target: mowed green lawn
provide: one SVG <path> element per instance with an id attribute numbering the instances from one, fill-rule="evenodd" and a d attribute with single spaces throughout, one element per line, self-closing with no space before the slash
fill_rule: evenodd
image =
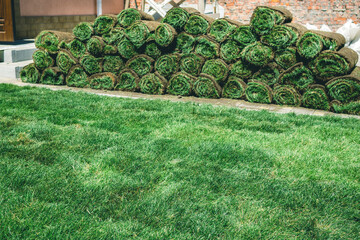
<path id="1" fill-rule="evenodd" d="M 189 103 L 174 103 L 166 101 L 113 98 L 65 91 L 52 91 L 40 88 L 20 87 L 1 84 L 0 89 L 0 239 L 315 239 L 360 239 L 360 120 L 305 116 L 291 114 L 284 115 Z"/>

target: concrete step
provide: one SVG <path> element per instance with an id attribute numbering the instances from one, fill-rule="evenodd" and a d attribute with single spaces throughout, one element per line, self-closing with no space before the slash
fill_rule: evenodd
<path id="1" fill-rule="evenodd" d="M 20 78 L 20 72 L 24 66 L 34 62 L 31 60 L 27 60 L 29 61 L 24 61 L 12 63 L 0 63 L 0 77 L 9 78 Z"/>
<path id="2" fill-rule="evenodd" d="M 32 55 L 33 53 L 36 49 L 34 42 L 30 41 L 17 41 L 17 42 L 10 44 L 1 44 L 0 47 L 0 62 L 10 63 L 14 63 L 19 62 L 30 60 L 32 59 Z"/>

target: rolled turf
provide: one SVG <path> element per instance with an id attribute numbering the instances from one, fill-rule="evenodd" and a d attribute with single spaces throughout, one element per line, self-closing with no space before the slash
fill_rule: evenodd
<path id="1" fill-rule="evenodd" d="M 111 31 L 103 35 L 102 36 L 104 41 L 108 44 L 117 45 L 125 36 L 125 32 L 123 28 L 121 27 L 114 27 Z"/>
<path id="2" fill-rule="evenodd" d="M 196 9 L 192 8 L 188 8 L 172 7 L 166 14 L 166 15 L 162 21 L 164 23 L 166 23 L 172 26 L 175 30 L 179 32 L 182 31 L 189 18 L 192 13 L 198 13 L 200 12 Z"/>
<path id="3" fill-rule="evenodd" d="M 41 73 L 39 71 L 36 67 L 34 63 L 31 63 L 22 68 L 22 69 L 20 72 L 20 80 L 21 78 L 22 82 L 31 83 L 37 83 L 39 82 Z"/>
<path id="4" fill-rule="evenodd" d="M 234 31 L 229 37 L 234 40 L 238 42 L 242 47 L 245 47 L 257 41 L 256 37 L 252 31 L 249 25 L 244 25 L 237 27 Z"/>
<path id="5" fill-rule="evenodd" d="M 221 19 L 216 19 L 216 20 L 212 22 L 209 30 L 208 35 L 216 40 L 216 41 L 221 42 L 225 40 L 237 27 L 241 25 L 241 23 L 236 21 L 230 20 L 231 19 L 219 18 Z"/>
<path id="6" fill-rule="evenodd" d="M 65 83 L 65 79 L 64 75 L 61 70 L 57 67 L 48 67 L 50 68 L 46 68 L 43 72 L 40 79 L 40 83 L 44 84 L 57 85 L 64 85 Z"/>
<path id="7" fill-rule="evenodd" d="M 163 47 L 167 47 L 176 39 L 177 33 L 175 29 L 170 25 L 166 23 L 161 23 L 156 29 L 154 35 L 155 40 L 157 44 Z"/>
<path id="8" fill-rule="evenodd" d="M 272 63 L 269 64 L 263 67 L 256 72 L 252 77 L 253 80 L 256 80 L 265 83 L 270 86 L 272 86 L 277 83 L 281 72 L 282 72 L 282 70 L 277 64 L 272 62 Z"/>
<path id="9" fill-rule="evenodd" d="M 60 68 L 60 69 L 63 73 L 67 74 L 70 69 L 73 65 L 77 64 L 77 59 L 73 57 L 70 51 L 63 49 L 59 51 L 57 56 L 56 59 L 56 66 Z"/>
<path id="10" fill-rule="evenodd" d="M 88 52 L 92 55 L 96 57 L 99 57 L 103 55 L 104 51 L 105 43 L 102 37 L 97 36 L 90 37 L 92 38 L 88 40 L 86 47 Z"/>
<path id="11" fill-rule="evenodd" d="M 117 22 L 117 18 L 116 15 L 109 14 L 105 14 L 105 15 L 98 16 L 95 20 L 93 26 L 95 34 L 100 35 L 102 35 L 110 32 Z"/>
<path id="12" fill-rule="evenodd" d="M 159 74 L 168 79 L 171 75 L 177 72 L 179 68 L 179 64 L 181 57 L 181 55 L 179 54 L 173 53 L 175 54 L 169 54 L 163 55 L 156 60 L 155 65 L 155 72 L 156 70 Z"/>
<path id="13" fill-rule="evenodd" d="M 227 64 L 222 60 L 220 59 L 210 59 L 205 62 L 202 68 L 202 73 L 204 73 L 213 77 L 216 82 L 221 86 L 223 86 L 225 83 L 229 72 Z"/>
<path id="14" fill-rule="evenodd" d="M 230 65 L 230 75 L 237 76 L 238 78 L 245 79 L 249 79 L 253 74 L 254 68 L 248 63 L 240 59 L 233 64 Z"/>
<path id="15" fill-rule="evenodd" d="M 154 72 L 156 73 L 149 73 L 143 76 L 140 80 L 139 86 L 142 93 L 149 94 L 154 94 L 158 95 L 165 94 L 166 89 L 167 87 L 167 83 L 166 79 L 159 74 L 160 73 Z"/>
<path id="16" fill-rule="evenodd" d="M 66 77 L 66 85 L 72 87 L 78 87 L 80 88 L 89 87 L 89 81 L 88 76 L 84 70 L 80 65 L 74 65 L 69 71 Z"/>
<path id="17" fill-rule="evenodd" d="M 336 102 L 332 103 L 332 108 L 334 112 L 339 113 L 343 113 L 356 115 L 360 115 L 360 101 L 354 101 L 347 103 L 343 104 L 339 102 Z"/>
<path id="18" fill-rule="evenodd" d="M 270 32 L 266 34 L 262 35 L 260 39 L 262 43 L 274 48 L 278 49 L 282 49 L 293 45 L 297 40 L 298 35 L 296 33 L 293 29 L 284 25 L 277 25 L 279 26 L 274 26 Z"/>
<path id="19" fill-rule="evenodd" d="M 192 35 L 195 35 L 206 34 L 210 27 L 210 26 L 214 20 L 214 19 L 206 15 L 202 14 L 194 14 L 190 16 L 187 22 L 184 27 L 184 31 Z"/>
<path id="20" fill-rule="evenodd" d="M 328 50 L 323 52 L 309 64 L 310 69 L 311 69 L 316 77 L 322 81 L 326 82 L 332 78 L 348 74 L 352 71 L 356 64 L 358 60 L 358 54 L 353 50 L 349 48 L 343 48 L 338 51 L 332 51 Z"/>
<path id="21" fill-rule="evenodd" d="M 301 96 L 299 93 L 293 86 L 289 85 L 276 85 L 273 90 L 273 98 L 276 104 L 281 105 L 300 106 L 301 104 Z"/>
<path id="22" fill-rule="evenodd" d="M 117 55 L 118 51 L 117 47 L 109 44 L 105 44 L 104 48 L 103 49 L 103 55 Z"/>
<path id="23" fill-rule="evenodd" d="M 148 43 L 147 43 L 145 47 L 144 53 L 150 57 L 156 60 L 157 59 L 162 55 L 162 51 L 160 47 L 158 46 L 156 42 L 152 41 Z"/>
<path id="24" fill-rule="evenodd" d="M 67 40 L 71 40 L 74 36 L 70 33 L 66 32 L 54 31 L 49 31 L 45 30 L 45 31 L 40 32 L 39 36 L 38 34 L 35 40 L 35 44 L 36 48 L 44 50 L 46 50 L 51 54 L 56 54 L 59 49 L 59 45 L 61 41 Z"/>
<path id="25" fill-rule="evenodd" d="M 91 38 L 91 37 L 94 33 L 93 24 L 88 22 L 80 22 L 80 23 L 76 25 L 73 29 L 73 33 L 75 37 L 81 41 L 85 41 Z"/>
<path id="26" fill-rule="evenodd" d="M 352 74 L 349 74 L 351 75 L 347 75 L 338 77 L 332 79 L 328 82 L 325 85 L 328 91 L 329 95 L 332 99 L 340 101 L 342 103 L 346 103 L 350 101 L 360 100 L 360 77 L 358 77 Z"/>
<path id="27" fill-rule="evenodd" d="M 241 51 L 244 49 L 236 41 L 231 39 L 227 39 L 221 44 L 220 49 L 220 57 L 225 61 L 228 63 L 234 62 L 235 61 L 241 57 Z"/>
<path id="28" fill-rule="evenodd" d="M 191 96 L 193 93 L 193 85 L 196 80 L 197 79 L 193 76 L 183 72 L 179 72 L 177 73 L 172 75 L 168 83 L 167 89 L 167 93 L 174 95 L 187 96 Z"/>
<path id="29" fill-rule="evenodd" d="M 127 28 L 125 29 L 125 33 L 127 37 L 134 45 L 134 46 L 138 48 L 145 44 L 151 33 L 153 33 L 156 29 L 161 23 L 154 21 L 150 21 L 140 20 L 135 22 Z"/>
<path id="30" fill-rule="evenodd" d="M 265 83 L 254 80 L 249 80 L 247 87 L 245 92 L 246 98 L 249 102 L 262 103 L 270 104 L 272 101 L 272 89 L 266 84 Z"/>
<path id="31" fill-rule="evenodd" d="M 302 91 L 306 89 L 309 85 L 315 83 L 315 79 L 311 71 L 307 68 L 306 68 L 302 62 L 300 62 L 288 69 L 279 76 L 279 83 L 282 84 L 287 85 L 291 85 L 295 86 L 295 88 Z"/>
<path id="32" fill-rule="evenodd" d="M 296 49 L 297 48 L 291 47 L 283 49 L 282 49 L 275 51 L 274 56 L 274 61 L 285 70 L 296 64 L 297 60 Z"/>
<path id="33" fill-rule="evenodd" d="M 274 55 L 274 54 L 271 48 L 258 42 L 256 42 L 244 48 L 241 53 L 241 56 L 243 60 L 255 66 L 259 67 L 263 66 L 267 64 L 273 59 Z"/>
<path id="34" fill-rule="evenodd" d="M 136 73 L 132 70 L 128 68 L 124 68 L 118 75 L 117 82 L 115 86 L 115 90 L 129 91 L 134 92 L 138 90 L 139 90 L 139 85 L 140 79 Z"/>
<path id="35" fill-rule="evenodd" d="M 103 73 L 98 73 L 90 76 L 89 79 L 90 84 L 90 88 L 95 89 L 111 90 L 115 88 L 114 87 L 116 81 L 116 77 L 113 73 L 107 72 L 101 72 Z"/>
<path id="36" fill-rule="evenodd" d="M 215 80 L 213 77 L 207 74 L 201 73 L 200 75 L 194 84 L 193 89 L 195 96 L 203 98 L 220 98 L 221 96 L 222 90 L 220 86 Z"/>
<path id="37" fill-rule="evenodd" d="M 118 74 L 124 67 L 125 66 L 124 62 L 120 56 L 114 55 L 105 55 L 103 59 L 103 71 L 106 72 L 110 72 L 114 74 Z"/>
<path id="38" fill-rule="evenodd" d="M 120 26 L 125 28 L 128 27 L 136 21 L 139 20 L 143 20 L 154 21 L 154 18 L 150 15 L 140 10 L 130 8 L 122 10 L 117 16 L 117 19 Z"/>
<path id="39" fill-rule="evenodd" d="M 188 53 L 190 54 L 183 54 L 180 61 L 180 70 L 185 72 L 193 76 L 198 76 L 200 73 L 203 65 L 205 61 L 205 59 L 201 56 L 197 54 L 193 53 Z"/>
<path id="40" fill-rule="evenodd" d="M 75 58 L 80 58 L 85 54 L 87 50 L 86 48 L 86 44 L 81 41 L 78 39 L 74 39 L 67 44 L 67 48 Z"/>
<path id="41" fill-rule="evenodd" d="M 47 51 L 43 50 L 37 50 L 33 53 L 32 58 L 34 63 L 37 69 L 42 70 L 43 70 L 54 65 L 55 61 L 54 60 Z"/>
<path id="42" fill-rule="evenodd" d="M 197 42 L 194 52 L 202 56 L 207 59 L 211 59 L 214 58 L 219 57 L 220 49 L 220 44 L 210 38 L 206 36 L 201 36 L 197 38 Z"/>
<path id="43" fill-rule="evenodd" d="M 153 69 L 154 59 L 146 55 L 142 54 L 141 54 L 134 57 L 127 61 L 126 66 L 126 68 L 130 68 L 131 69 L 140 77 L 141 77 L 151 72 L 152 72 Z"/>
<path id="44" fill-rule="evenodd" d="M 184 53 L 189 53 L 193 51 L 195 46 L 196 41 L 195 37 L 191 35 L 184 32 L 182 32 L 177 36 L 176 43 L 176 49 L 181 52 Z"/>
<path id="45" fill-rule="evenodd" d="M 315 109 L 326 110 L 330 110 L 330 104 L 324 85 L 314 84 L 309 86 L 308 87 L 302 97 L 302 105 L 305 107 Z"/>
<path id="46" fill-rule="evenodd" d="M 129 59 L 137 55 L 138 54 L 138 50 L 137 49 L 130 40 L 129 40 L 125 37 L 119 42 L 117 46 L 118 52 L 123 58 L 128 59 Z"/>
<path id="47" fill-rule="evenodd" d="M 102 58 L 97 58 L 91 55 L 87 54 L 80 59 L 80 64 L 84 69 L 87 74 L 92 75 L 98 73 L 100 73 L 102 70 Z"/>
<path id="48" fill-rule="evenodd" d="M 241 99 L 245 97 L 245 93 L 247 85 L 246 84 L 242 79 L 235 76 L 230 76 L 227 81 L 222 90 L 222 95 L 224 98 Z"/>

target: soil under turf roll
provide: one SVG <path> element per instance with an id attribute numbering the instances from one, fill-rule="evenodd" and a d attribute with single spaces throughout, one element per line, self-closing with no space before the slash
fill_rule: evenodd
<path id="1" fill-rule="evenodd" d="M 156 60 L 155 65 L 155 71 L 156 71 L 161 75 L 167 79 L 173 74 L 177 72 L 179 68 L 179 64 L 181 57 L 181 55 L 176 53 L 172 53 L 174 54 L 169 54 L 163 55 Z"/>
<path id="2" fill-rule="evenodd" d="M 95 19 L 93 27 L 96 35 L 102 35 L 110 32 L 117 22 L 117 18 L 116 15 L 109 14 L 105 14 L 100 16 L 99 16 Z"/>
<path id="3" fill-rule="evenodd" d="M 105 44 L 104 39 L 103 41 L 102 37 L 97 36 L 96 36 L 91 37 L 87 42 L 87 43 L 86 47 L 88 52 L 92 55 L 96 57 L 99 57 L 103 55 Z"/>
<path id="4" fill-rule="evenodd" d="M 124 62 L 120 56 L 114 55 L 105 55 L 103 59 L 103 71 L 106 72 L 110 72 L 114 74 L 118 74 L 124 67 L 125 66 Z"/>
<path id="5" fill-rule="evenodd" d="M 349 74 L 355 66 L 358 60 L 358 54 L 353 50 L 349 48 L 343 48 L 338 51 L 331 51 L 329 50 L 321 52 L 318 57 L 313 60 L 309 65 L 310 68 L 313 72 L 316 77 L 321 80 L 325 82 L 335 77 Z"/>
<path id="6" fill-rule="evenodd" d="M 198 76 L 200 73 L 203 65 L 205 61 L 205 59 L 201 56 L 197 54 L 193 53 L 188 53 L 190 54 L 183 54 L 180 61 L 180 70 L 185 72 L 193 76 Z"/>
<path id="7" fill-rule="evenodd" d="M 197 97 L 206 98 L 220 98 L 221 96 L 222 90 L 220 86 L 215 80 L 213 77 L 207 74 L 201 73 L 200 75 L 194 84 L 193 89 L 194 93 Z"/>
<path id="8" fill-rule="evenodd" d="M 153 69 L 154 59 L 153 59 L 147 55 L 141 54 L 134 57 L 127 61 L 126 66 L 126 68 L 130 68 L 131 69 L 140 77 L 141 77 L 151 72 L 152 72 Z"/>
<path id="9" fill-rule="evenodd" d="M 54 65 L 55 61 L 54 60 L 46 50 L 37 50 L 33 53 L 32 58 L 34 63 L 37 69 L 42 70 L 43 70 Z"/>
<path id="10" fill-rule="evenodd" d="M 213 77 L 216 82 L 221 86 L 223 86 L 225 83 L 229 72 L 227 64 L 221 59 L 210 59 L 205 62 L 202 68 L 202 73 L 204 73 Z"/>
<path id="11" fill-rule="evenodd" d="M 222 18 L 218 19 L 217 19 L 214 21 L 212 23 L 209 30 L 208 35 L 213 38 L 217 41 L 219 42 L 223 42 L 238 26 L 243 25 L 239 22 L 228 19 Z"/>
<path id="12" fill-rule="evenodd" d="M 280 49 L 274 52 L 274 61 L 285 70 L 296 64 L 297 61 L 296 48 L 292 47 L 288 47 L 290 48 Z"/>
<path id="13" fill-rule="evenodd" d="M 246 98 L 249 102 L 262 103 L 270 104 L 272 101 L 272 89 L 266 84 L 262 82 L 254 80 L 249 80 L 247 87 L 245 92 Z"/>
<path id="14" fill-rule="evenodd" d="M 273 98 L 276 104 L 280 105 L 299 106 L 301 105 L 301 96 L 300 94 L 293 86 L 289 85 L 275 85 L 273 89 Z"/>
<path id="15" fill-rule="evenodd" d="M 242 99 L 245 97 L 245 93 L 247 85 L 246 84 L 242 79 L 235 76 L 229 76 L 228 80 L 227 81 L 222 90 L 222 96 L 225 98 L 238 99 Z"/>
<path id="16" fill-rule="evenodd" d="M 113 73 L 107 72 L 101 72 L 103 73 L 98 73 L 90 76 L 89 79 L 90 84 L 90 88 L 95 89 L 110 90 L 114 89 L 114 86 L 116 82 L 116 77 Z"/>
<path id="17" fill-rule="evenodd" d="M 197 35 L 206 34 L 210 27 L 214 19 L 206 15 L 202 14 L 194 14 L 190 16 L 187 22 L 184 27 L 184 31 L 192 35 Z"/>
<path id="18" fill-rule="evenodd" d="M 272 86 L 277 83 L 280 75 L 283 70 L 275 63 L 273 62 L 269 64 L 265 66 L 264 66 L 255 73 L 254 74 L 252 77 L 253 80 L 256 80 L 265 83 L 270 86 Z"/>
<path id="19" fill-rule="evenodd" d="M 70 33 L 66 32 L 54 31 L 45 31 L 47 30 L 40 32 L 39 36 L 38 34 L 35 40 L 35 44 L 36 48 L 44 50 L 46 50 L 51 54 L 56 54 L 59 49 L 58 47 L 61 41 L 68 40 L 72 39 L 74 36 Z"/>
<path id="20" fill-rule="evenodd" d="M 192 8 L 188 8 L 172 7 L 166 14 L 166 15 L 162 21 L 164 23 L 166 23 L 172 26 L 175 30 L 179 32 L 182 31 L 189 18 L 191 14 L 195 13 L 199 13 L 200 12 L 196 9 Z"/>
<path id="21" fill-rule="evenodd" d="M 102 58 L 97 58 L 91 55 L 87 54 L 80 59 L 80 65 L 84 68 L 85 72 L 89 75 L 94 75 L 92 74 L 100 73 L 102 70 Z"/>
<path id="22" fill-rule="evenodd" d="M 66 85 L 70 87 L 78 87 L 80 88 L 89 87 L 89 81 L 88 76 L 83 68 L 79 65 L 74 65 L 69 71 L 66 77 Z"/>
<path id="23" fill-rule="evenodd" d="M 135 9 L 131 8 L 129 8 L 121 11 L 117 16 L 118 24 L 119 22 L 120 26 L 125 28 L 128 27 L 136 21 L 139 20 L 143 20 L 154 21 L 154 17 L 140 10 Z"/>
<path id="24" fill-rule="evenodd" d="M 258 42 L 256 42 L 244 48 L 241 53 L 241 56 L 243 60 L 255 66 L 259 67 L 263 66 L 267 64 L 273 59 L 274 55 L 274 53 L 271 48 Z"/>
<path id="25" fill-rule="evenodd" d="M 181 52 L 184 53 L 189 53 L 193 51 L 195 46 L 196 41 L 195 37 L 187 33 L 183 32 L 177 36 L 176 43 L 176 49 Z"/>
<path id="26" fill-rule="evenodd" d="M 117 45 L 125 36 L 125 32 L 123 28 L 121 27 L 117 27 L 115 26 L 111 31 L 107 33 L 102 35 L 103 40 L 108 44 Z"/>
<path id="27" fill-rule="evenodd" d="M 130 40 L 125 37 L 118 43 L 117 47 L 118 51 L 118 52 L 123 58 L 128 59 L 129 59 L 137 55 L 138 53 L 137 49 Z"/>
<path id="28" fill-rule="evenodd" d="M 302 105 L 305 107 L 315 109 L 326 110 L 326 111 L 330 110 L 330 104 L 326 91 L 325 87 L 322 85 L 316 84 L 315 84 L 308 86 L 308 87 L 302 97 Z"/>
<path id="29" fill-rule="evenodd" d="M 163 47 L 167 47 L 176 39 L 177 33 L 175 29 L 170 25 L 166 23 L 161 23 L 156 29 L 154 35 L 155 40 L 157 44 Z"/>
<path id="30" fill-rule="evenodd" d="M 22 68 L 22 69 L 20 72 L 20 80 L 21 78 L 22 82 L 31 83 L 37 83 L 39 82 L 41 73 L 40 72 L 36 67 L 34 63 L 31 63 Z"/>
<path id="31" fill-rule="evenodd" d="M 227 39 L 221 44 L 220 49 L 220 57 L 225 61 L 228 63 L 230 63 L 235 61 L 241 57 L 241 52 L 243 49 L 243 47 L 236 41 L 231 39 Z"/>
<path id="32" fill-rule="evenodd" d="M 48 67 L 50 68 L 46 68 L 43 72 L 40 79 L 40 83 L 44 84 L 55 85 L 64 85 L 65 83 L 65 79 L 64 75 L 61 70 L 57 67 Z"/>
<path id="33" fill-rule="evenodd" d="M 235 62 L 236 63 L 230 65 L 230 75 L 237 76 L 238 78 L 245 79 L 249 79 L 253 74 L 254 68 L 248 63 L 240 59 L 239 60 Z"/>
<path id="34" fill-rule="evenodd" d="M 147 43 L 145 47 L 144 53 L 155 60 L 159 58 L 162 54 L 162 51 L 160 45 L 159 47 L 155 41 L 150 41 L 152 42 Z"/>
<path id="35" fill-rule="evenodd" d="M 314 83 L 315 83 L 315 79 L 311 71 L 306 67 L 304 65 L 301 61 L 290 68 L 288 69 L 279 76 L 279 82 L 280 84 L 289 85 L 293 85 L 298 90 L 303 91 L 310 85 Z"/>
<path id="36" fill-rule="evenodd" d="M 119 73 L 117 78 L 117 82 L 115 86 L 115 90 L 128 91 L 134 92 L 138 90 L 139 90 L 139 85 L 140 79 L 136 73 L 132 70 L 128 68 L 125 68 Z"/>
<path id="37" fill-rule="evenodd" d="M 261 42 L 264 44 L 277 49 L 281 49 L 294 45 L 294 44 L 297 40 L 298 36 L 296 32 L 291 28 L 287 26 L 283 25 L 276 25 L 278 26 L 274 26 L 270 32 L 261 36 Z"/>
<path id="38" fill-rule="evenodd" d="M 134 45 L 134 46 L 138 48 L 145 44 L 151 33 L 153 33 L 156 29 L 161 23 L 154 21 L 148 21 L 141 20 L 134 22 L 132 25 L 125 29 L 125 33 L 127 37 Z"/>
<path id="39" fill-rule="evenodd" d="M 338 101 L 332 101 L 331 103 L 331 107 L 334 112 L 339 113 L 351 114 L 356 115 L 360 115 L 360 100 L 356 101 L 354 101 L 347 103 L 341 103 Z"/>
<path id="40" fill-rule="evenodd" d="M 334 78 L 329 81 L 325 85 L 328 91 L 329 95 L 332 99 L 340 101 L 342 103 L 346 103 L 350 101 L 360 100 L 360 76 L 356 76 L 356 74 L 351 73 L 351 74 Z"/>
<path id="41" fill-rule="evenodd" d="M 73 29 L 73 33 L 75 37 L 81 41 L 85 41 L 91 38 L 91 37 L 94 33 L 93 24 L 89 22 L 80 22 L 80 23 L 76 25 Z"/>
<path id="42" fill-rule="evenodd" d="M 63 73 L 67 74 L 71 67 L 77 64 L 77 59 L 72 55 L 70 51 L 63 49 L 61 49 L 58 53 L 58 54 L 56 58 L 56 66 L 60 68 L 60 69 Z"/>
<path id="43" fill-rule="evenodd" d="M 214 58 L 219 57 L 220 49 L 220 44 L 218 43 L 214 40 L 206 36 L 201 36 L 197 38 L 197 43 L 194 52 L 202 56 L 207 59 L 210 59 Z"/>
<path id="44" fill-rule="evenodd" d="M 236 41 L 243 47 L 245 47 L 257 41 L 256 37 L 251 30 L 250 26 L 248 25 L 244 25 L 236 28 L 232 34 L 228 37 Z"/>
<path id="45" fill-rule="evenodd" d="M 183 72 L 179 72 L 177 73 L 172 75 L 168 83 L 167 89 L 167 93 L 174 95 L 187 96 L 191 96 L 193 92 L 193 87 L 195 80 L 196 82 L 196 77 L 193 76 L 189 74 Z"/>
<path id="46" fill-rule="evenodd" d="M 139 86 L 142 93 L 149 94 L 153 94 L 160 95 L 165 94 L 165 93 L 167 86 L 167 80 L 162 76 L 158 73 L 156 72 L 154 73 L 149 73 L 143 76 L 140 80 Z"/>

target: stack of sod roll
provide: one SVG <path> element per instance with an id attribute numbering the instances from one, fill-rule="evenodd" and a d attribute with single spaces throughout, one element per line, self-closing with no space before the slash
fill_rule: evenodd
<path id="1" fill-rule="evenodd" d="M 71 33 L 51 31 L 43 31 L 36 37 L 35 44 L 38 49 L 33 56 L 34 63 L 27 66 L 21 71 L 21 79 L 25 82 L 60 85 L 64 84 L 73 87 L 128 91 L 138 91 L 148 94 L 168 94 L 209 98 L 229 98 L 246 100 L 250 102 L 296 106 L 353 114 L 360 114 L 360 69 L 355 67 L 358 60 L 358 54 L 344 45 L 345 39 L 341 34 L 318 31 L 310 31 L 300 24 L 292 23 L 292 14 L 283 7 L 273 7 L 259 6 L 254 11 L 248 26 L 228 19 L 214 19 L 202 14 L 192 8 L 172 8 L 161 21 L 155 21 L 152 16 L 135 9 L 125 9 L 117 15 L 104 15 L 97 17 L 93 23 L 83 22 L 78 24 Z"/>

